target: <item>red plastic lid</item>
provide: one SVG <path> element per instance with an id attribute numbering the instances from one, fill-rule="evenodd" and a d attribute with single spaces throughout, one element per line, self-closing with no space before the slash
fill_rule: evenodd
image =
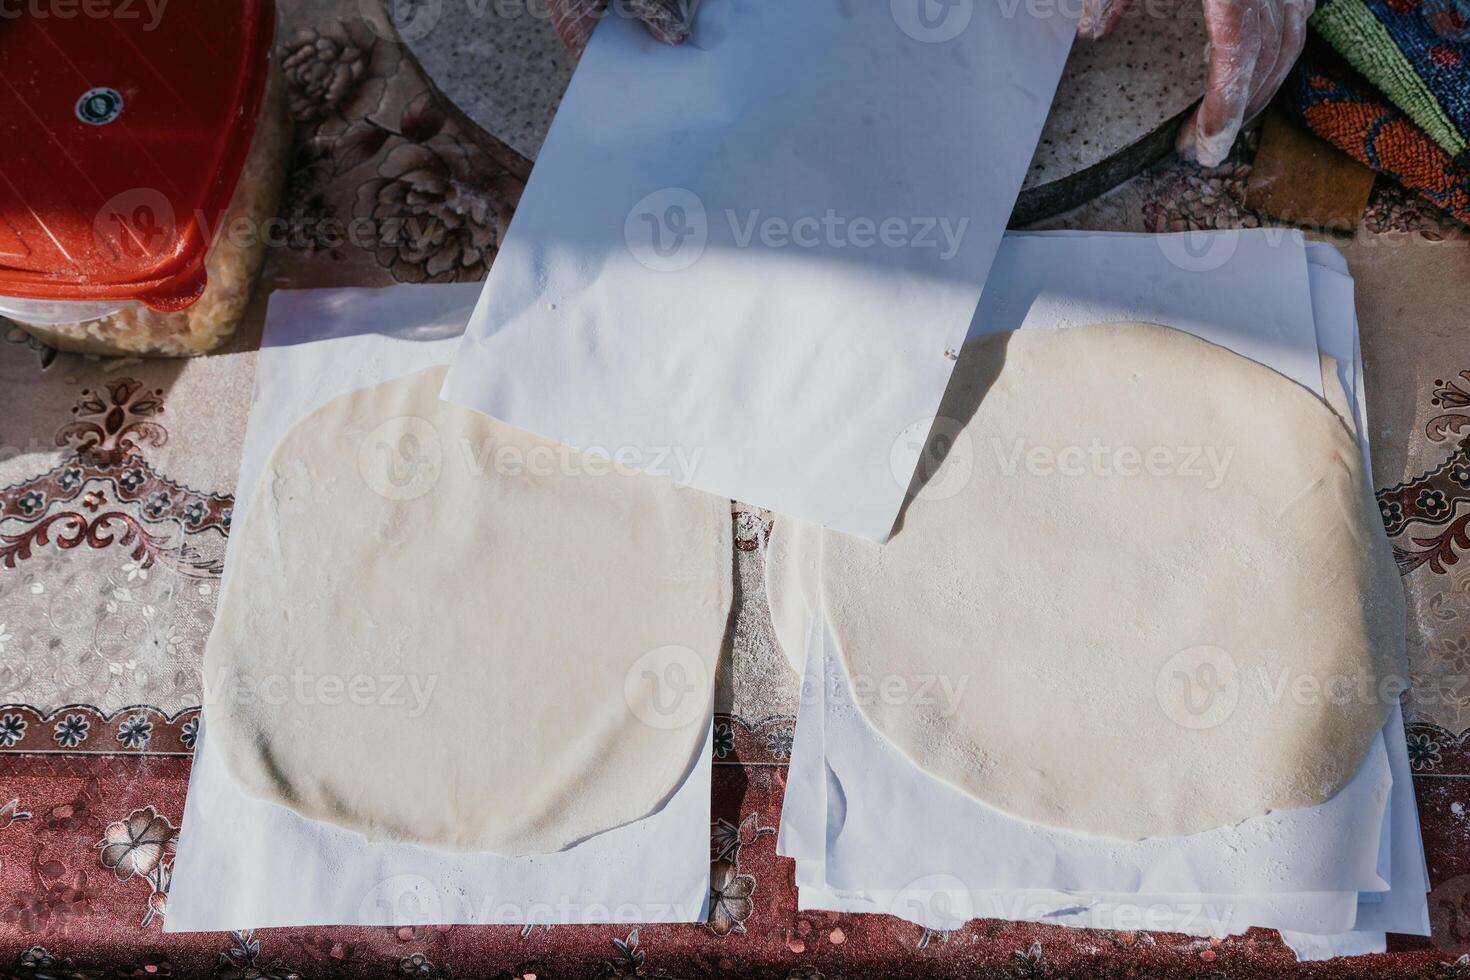
<path id="1" fill-rule="evenodd" d="M 184 308 L 199 298 L 206 284 L 205 257 L 242 171 L 261 110 L 274 35 L 274 0 L 182 0 L 164 5 L 136 4 L 129 18 L 115 4 L 104 17 L 23 14 L 0 22 L 0 291 L 0 295 L 54 301 L 136 300 L 162 312 Z"/>

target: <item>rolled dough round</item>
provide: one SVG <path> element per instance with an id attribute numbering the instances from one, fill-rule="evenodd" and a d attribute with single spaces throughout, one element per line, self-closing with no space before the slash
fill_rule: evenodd
<path id="1" fill-rule="evenodd" d="M 205 657 L 207 734 L 247 792 L 376 839 L 515 855 L 556 851 L 657 811 L 681 784 L 707 739 L 715 672 L 733 600 L 730 502 L 652 477 L 633 475 L 438 399 L 445 370 L 437 368 L 337 398 L 297 424 L 281 441 L 256 488 L 230 557 L 229 575 Z"/>
<path id="2" fill-rule="evenodd" d="M 1352 777 L 1406 683 L 1403 593 L 1358 449 L 1342 420 L 1312 393 L 1264 366 L 1182 332 L 1146 324 L 1110 324 L 1053 331 L 1029 330 L 983 338 L 966 346 L 935 427 L 948 451 L 927 480 L 917 479 L 895 535 L 885 547 L 825 530 L 814 547 L 810 528 L 778 517 L 771 541 L 770 601 L 779 640 L 790 656 L 804 641 L 804 623 L 818 590 L 857 704 L 876 729 L 928 773 L 1005 812 L 1046 826 L 1120 839 L 1183 835 L 1327 800 Z"/>
<path id="3" fill-rule="evenodd" d="M 809 622 L 817 607 L 817 592 L 819 588 L 822 528 L 778 515 L 766 544 L 764 569 L 765 583 L 777 643 L 796 673 L 802 676 L 805 660 L 805 649 Z"/>

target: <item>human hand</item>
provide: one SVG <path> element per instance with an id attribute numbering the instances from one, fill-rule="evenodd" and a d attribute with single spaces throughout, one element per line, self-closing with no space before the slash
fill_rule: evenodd
<path id="1" fill-rule="evenodd" d="M 667 44 L 681 44 L 690 37 L 696 0 L 617 0 L 617 11 L 638 18 L 655 38 Z M 553 23 L 563 42 L 574 55 L 580 55 L 598 21 L 607 15 L 608 0 L 548 0 Z"/>
<path id="2" fill-rule="evenodd" d="M 1307 24 L 1317 0 L 1204 0 L 1203 7 L 1208 40 L 1209 67 L 1206 93 L 1200 105 L 1183 126 L 1176 145 L 1181 155 L 1207 166 L 1216 166 L 1225 159 L 1243 123 L 1260 113 L 1281 86 L 1305 44 Z M 1094 40 L 1108 34 L 1122 18 L 1131 0 L 1084 0 L 1079 35 Z"/>

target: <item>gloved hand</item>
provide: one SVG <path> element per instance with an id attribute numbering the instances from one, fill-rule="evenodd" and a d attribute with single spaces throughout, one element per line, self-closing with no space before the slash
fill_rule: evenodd
<path id="1" fill-rule="evenodd" d="M 1316 0 L 1204 0 L 1203 8 L 1208 38 L 1209 66 L 1207 88 L 1203 101 L 1181 130 L 1177 146 L 1180 154 L 1208 166 L 1219 165 L 1228 153 L 1243 123 L 1261 113 L 1283 82 L 1305 45 L 1307 21 L 1315 9 Z M 1079 35 L 1093 40 L 1107 35 L 1123 17 L 1131 0 L 1084 0 Z"/>
<path id="2" fill-rule="evenodd" d="M 687 40 L 691 33 L 694 9 L 698 0 L 618 0 L 614 14 L 608 14 L 608 0 L 549 0 L 549 7 L 554 25 L 563 42 L 574 55 L 580 55 L 598 21 L 604 16 L 620 14 L 639 18 L 655 38 L 669 44 L 680 44 Z"/>

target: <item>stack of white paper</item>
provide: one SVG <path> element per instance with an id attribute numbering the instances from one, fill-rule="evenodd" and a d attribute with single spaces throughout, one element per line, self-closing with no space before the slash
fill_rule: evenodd
<path id="1" fill-rule="evenodd" d="M 1396 710 L 1349 786 L 1319 807 L 1275 813 L 1230 827 L 1180 838 L 1123 842 L 1056 831 L 1007 816 L 924 774 L 876 732 L 852 703 L 848 677 L 819 612 L 809 631 L 803 693 L 778 848 L 795 860 L 802 908 L 887 912 L 936 930 L 952 929 L 973 917 L 1041 921 L 1077 927 L 1169 931 L 1202 936 L 1237 934 L 1253 926 L 1277 928 L 1301 959 L 1382 951 L 1386 932 L 1428 935 L 1427 880 L 1400 712 Z M 972 329 L 981 332 L 1077 326 L 1116 319 L 1157 322 L 1183 329 L 1264 363 L 1322 394 L 1319 351 L 1337 359 L 1366 457 L 1366 414 L 1351 280 L 1341 256 L 1329 246 L 1304 244 L 1296 233 L 1275 231 L 1165 237 L 1077 234 L 1009 236 L 1002 246 Z"/>

